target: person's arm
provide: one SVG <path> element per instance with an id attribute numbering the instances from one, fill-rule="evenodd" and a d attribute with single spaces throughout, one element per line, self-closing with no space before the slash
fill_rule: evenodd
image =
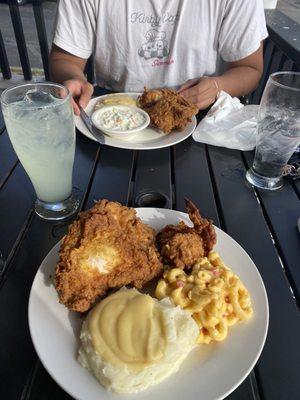
<path id="1" fill-rule="evenodd" d="M 261 42 L 260 48 L 255 52 L 249 56 L 239 61 L 228 63 L 229 68 L 221 77 L 217 78 L 220 89 L 225 91 L 232 96 L 239 97 L 246 95 L 252 92 L 257 87 L 263 72 L 264 65 L 263 64 L 263 45 Z"/>
<path id="2" fill-rule="evenodd" d="M 67 87 L 71 93 L 73 98 L 72 101 L 75 114 L 79 115 L 80 112 L 75 100 L 84 108 L 85 108 L 93 93 L 93 86 L 89 83 L 87 81 L 84 74 L 84 70 L 87 60 L 73 55 L 65 51 L 54 44 L 53 44 L 50 55 L 49 63 L 51 79 L 55 82 L 60 83 Z"/>
<path id="3" fill-rule="evenodd" d="M 263 44 L 261 44 L 259 49 L 247 57 L 241 60 L 227 63 L 228 67 L 226 71 L 222 76 L 212 77 L 205 77 L 189 80 L 180 87 L 179 92 L 186 98 L 196 105 L 201 110 L 205 109 L 215 102 L 218 93 L 222 90 L 228 93 L 232 96 L 239 97 L 243 96 L 253 91 L 257 87 L 263 71 Z"/>

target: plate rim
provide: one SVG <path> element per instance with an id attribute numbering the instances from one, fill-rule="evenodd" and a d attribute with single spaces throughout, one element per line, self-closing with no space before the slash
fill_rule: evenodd
<path id="1" fill-rule="evenodd" d="M 105 135 L 106 142 L 103 144 L 111 147 L 132 150 L 152 150 L 169 147 L 180 143 L 190 137 L 193 133 L 197 125 L 197 121 L 196 116 L 193 116 L 190 123 L 189 122 L 191 132 L 175 140 L 171 143 L 167 143 L 159 145 L 150 145 L 145 148 L 145 144 L 141 145 L 141 142 L 136 142 L 136 143 L 128 141 L 116 139 Z M 93 97 L 89 101 L 87 107 L 93 102 L 97 99 L 103 98 L 115 95 L 140 96 L 143 92 L 118 92 L 116 93 L 111 93 Z M 82 131 L 78 126 L 78 121 L 80 121 L 80 116 L 74 115 L 75 126 L 78 131 L 87 138 L 92 140 L 96 143 L 98 142 L 93 136 Z"/>
<path id="2" fill-rule="evenodd" d="M 269 327 L 269 317 L 270 313 L 268 295 L 261 275 L 256 265 L 246 250 L 232 237 L 220 228 L 214 225 L 215 229 L 222 232 L 225 236 L 234 242 L 235 244 L 246 256 L 253 268 L 261 285 L 263 296 L 265 303 L 266 318 L 262 340 L 256 352 L 256 355 L 252 362 L 236 384 L 231 387 L 227 392 L 218 397 L 214 398 L 214 400 L 223 400 L 238 388 L 246 378 L 247 378 L 259 359 L 265 345 Z M 40 351 L 35 341 L 33 332 L 32 332 L 30 308 L 33 300 L 33 289 L 38 273 L 51 252 L 60 245 L 62 238 L 52 247 L 43 259 L 38 268 L 33 279 L 28 300 L 27 317 L 30 335 L 34 348 L 38 356 L 39 360 L 47 372 L 58 386 L 59 386 L 68 394 L 76 400 L 83 400 L 83 399 L 70 391 L 65 385 L 60 382 L 58 382 L 56 377 L 48 368 L 45 362 L 40 355 Z M 184 212 L 176 210 L 153 207 L 136 207 L 137 215 L 139 217 L 139 210 L 151 209 L 172 214 L 174 212 L 181 218 L 186 218 L 189 220 L 188 214 Z M 116 394 L 121 398 L 123 394 Z M 146 394 L 147 390 L 140 392 Z M 139 393 L 134 393 L 132 395 L 139 395 Z M 123 395 L 124 399 L 125 395 Z"/>

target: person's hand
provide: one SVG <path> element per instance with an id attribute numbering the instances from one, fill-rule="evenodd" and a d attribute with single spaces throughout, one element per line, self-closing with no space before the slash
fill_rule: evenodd
<path id="1" fill-rule="evenodd" d="M 203 77 L 201 78 L 191 79 L 186 82 L 179 88 L 178 92 L 189 101 L 197 106 L 200 111 L 205 109 L 215 102 L 217 98 L 220 91 L 219 83 L 216 77 Z"/>
<path id="2" fill-rule="evenodd" d="M 68 80 L 63 82 L 63 85 L 68 88 L 72 96 L 72 103 L 75 115 L 80 115 L 80 111 L 78 106 L 77 103 L 79 103 L 82 108 L 85 108 L 89 101 L 93 93 L 94 88 L 93 87 L 90 83 L 82 79 L 71 79 L 73 80 Z"/>

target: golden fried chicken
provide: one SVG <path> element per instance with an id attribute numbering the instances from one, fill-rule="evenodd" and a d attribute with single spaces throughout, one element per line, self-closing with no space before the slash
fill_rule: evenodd
<path id="1" fill-rule="evenodd" d="M 149 90 L 145 87 L 143 94 L 139 97 L 138 102 L 139 107 L 143 108 L 149 115 L 151 120 L 151 124 L 169 134 L 171 131 L 177 129 L 182 131 L 191 120 L 192 116 L 196 115 L 198 111 L 197 107 L 191 103 L 174 90 L 170 89 Z"/>
<path id="2" fill-rule="evenodd" d="M 60 259 L 56 269 L 55 284 L 60 302 L 72 310 L 82 312 L 89 310 L 93 305 L 98 297 L 102 296 L 111 288 L 118 288 L 124 285 L 132 285 L 139 288 L 160 273 L 162 266 L 155 242 L 155 232 L 151 227 L 145 224 L 137 217 L 134 209 L 123 206 L 116 202 L 110 202 L 106 200 L 100 200 L 90 210 L 80 213 L 78 219 L 70 225 L 68 233 L 63 239 L 60 251 Z"/>
<path id="3" fill-rule="evenodd" d="M 138 99 L 138 105 L 143 108 L 146 107 L 150 107 L 154 105 L 157 101 L 161 99 L 164 94 L 166 95 L 168 90 L 169 89 L 157 89 L 149 90 L 145 87 L 144 86 L 144 91 L 140 97 Z"/>
<path id="4" fill-rule="evenodd" d="M 216 235 L 215 230 L 211 221 L 201 217 L 198 209 L 190 200 L 186 199 L 186 208 L 190 218 L 194 225 L 193 227 L 189 227 L 182 221 L 177 225 L 168 225 L 159 232 L 156 238 L 157 244 L 164 263 L 177 268 L 190 269 L 200 257 L 206 256 L 212 249 L 216 242 Z"/>

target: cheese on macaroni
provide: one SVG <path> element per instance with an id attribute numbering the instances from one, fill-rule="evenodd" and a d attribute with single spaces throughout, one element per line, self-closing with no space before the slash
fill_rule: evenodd
<path id="1" fill-rule="evenodd" d="M 170 297 L 174 304 L 179 306 L 185 310 L 191 312 L 194 319 L 198 323 L 199 330 L 198 343 L 204 343 L 208 344 L 212 341 L 223 341 L 227 336 L 229 327 L 240 321 L 248 319 L 252 316 L 253 312 L 249 293 L 237 275 L 234 274 L 222 261 L 218 253 L 212 251 L 208 256 L 200 259 L 194 266 L 190 275 L 186 274 L 182 269 L 176 268 L 164 271 L 163 279 L 160 279 L 157 285 L 155 295 L 160 300 L 166 297 Z"/>

